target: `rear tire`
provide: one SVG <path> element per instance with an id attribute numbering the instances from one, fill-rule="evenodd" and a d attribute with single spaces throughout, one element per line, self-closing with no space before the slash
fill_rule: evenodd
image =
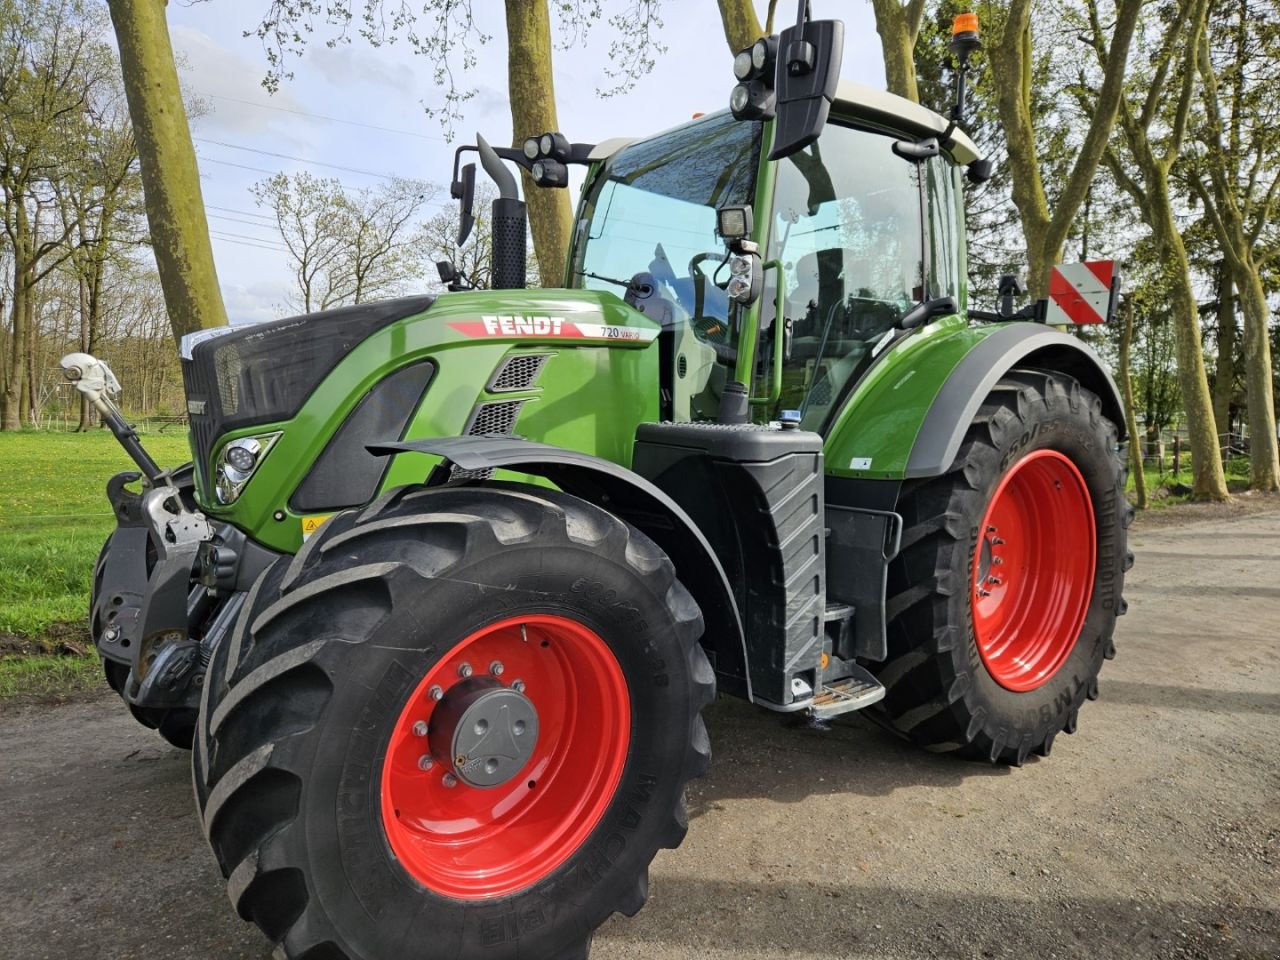
<path id="1" fill-rule="evenodd" d="M 1020 765 L 1032 751 L 1047 756 L 1059 731 L 1074 733 L 1082 703 L 1098 696 L 1098 676 L 1103 660 L 1113 657 L 1116 616 L 1124 612 L 1123 580 L 1132 562 L 1125 535 L 1133 513 L 1124 496 L 1126 470 L 1115 427 L 1102 414 L 1099 399 L 1068 376 L 1022 369 L 1003 377 L 979 409 L 949 473 L 905 488 L 898 508 L 904 519 L 902 547 L 889 572 L 888 659 L 870 666 L 887 689 L 882 713 L 894 730 L 921 746 L 970 758 Z"/>
<path id="2" fill-rule="evenodd" d="M 706 770 L 710 750 L 700 711 L 714 697 L 714 676 L 699 645 L 702 617 L 663 553 L 642 534 L 599 508 L 558 492 L 497 484 L 480 487 L 404 488 L 330 520 L 295 557 L 279 560 L 255 584 L 232 635 L 215 650 L 205 687 L 193 760 L 196 796 L 204 826 L 238 912 L 279 945 L 277 956 L 302 960 L 397 960 L 401 958 L 586 958 L 593 930 L 615 911 L 634 915 L 647 897 L 647 867 L 659 848 L 678 846 L 686 831 L 684 784 Z M 493 728 L 536 735 L 536 746 L 494 787 L 471 784 L 515 754 L 487 753 L 473 740 L 471 758 L 454 758 L 459 736 L 482 729 L 466 698 L 498 692 L 509 710 Z M 523 709 L 516 691 L 537 711 L 528 729 L 509 720 Z"/>

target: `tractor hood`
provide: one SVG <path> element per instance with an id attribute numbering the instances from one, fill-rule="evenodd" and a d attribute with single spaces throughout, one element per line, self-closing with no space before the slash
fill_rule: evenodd
<path id="1" fill-rule="evenodd" d="M 483 290 L 401 298 L 331 310 L 264 323 L 202 331 L 183 337 L 180 347 L 193 450 L 198 471 L 202 474 L 220 436 L 248 427 L 291 420 L 347 356 L 366 343 L 392 365 L 476 342 L 520 344 L 546 342 L 565 347 L 645 348 L 655 342 L 660 326 L 606 291 L 538 290 Z"/>

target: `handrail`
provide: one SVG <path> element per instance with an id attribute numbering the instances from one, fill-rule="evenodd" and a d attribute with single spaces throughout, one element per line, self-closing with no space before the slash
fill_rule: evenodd
<path id="1" fill-rule="evenodd" d="M 775 292 L 775 316 L 773 330 L 774 339 L 773 348 L 773 363 L 770 373 L 769 392 L 766 396 L 750 398 L 749 405 L 757 407 L 772 407 L 780 401 L 782 389 L 782 367 L 785 356 L 785 331 L 784 302 L 786 285 L 784 265 L 780 259 L 774 259 L 762 264 L 762 271 L 768 271 L 771 267 L 777 270 L 777 280 Z"/>

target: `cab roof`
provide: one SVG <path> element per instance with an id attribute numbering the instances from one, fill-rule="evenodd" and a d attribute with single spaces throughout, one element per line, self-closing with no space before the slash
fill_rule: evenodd
<path id="1" fill-rule="evenodd" d="M 838 85 L 832 111 L 841 117 L 887 126 L 923 137 L 939 136 L 947 130 L 950 121 L 933 111 L 901 96 L 851 81 L 841 80 Z M 957 127 L 952 131 L 943 147 L 948 150 L 959 164 L 966 165 L 981 158 L 981 152 L 971 138 Z"/>
<path id="2" fill-rule="evenodd" d="M 931 110 L 903 97 L 859 83 L 842 80 L 838 84 L 832 110 L 839 117 L 884 126 L 923 138 L 939 136 L 947 130 L 949 123 L 945 118 Z M 960 165 L 967 165 L 981 158 L 981 151 L 967 134 L 957 127 L 942 145 Z M 629 144 L 636 142 L 636 138 L 617 137 L 604 140 L 594 146 L 587 158 L 591 161 L 605 160 Z M 706 116 L 718 115 L 727 111 L 720 110 Z"/>

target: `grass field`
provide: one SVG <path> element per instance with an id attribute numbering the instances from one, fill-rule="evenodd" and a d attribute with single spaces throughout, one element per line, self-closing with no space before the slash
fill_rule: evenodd
<path id="1" fill-rule="evenodd" d="M 111 476 L 134 465 L 106 430 L 86 434 L 30 432 L 0 433 L 0 634 L 10 633 L 38 642 L 45 640 L 53 624 L 86 621 L 90 575 L 102 544 L 114 525 L 105 495 L 105 484 Z M 185 431 L 173 430 L 144 437 L 148 450 L 162 465 L 176 465 L 189 459 Z"/>
<path id="2" fill-rule="evenodd" d="M 134 465 L 106 430 L 85 434 L 46 432 L 0 433 L 0 702 L 54 699 L 104 687 L 97 656 L 56 656 L 61 645 L 66 650 L 88 647 L 87 606 L 93 564 L 114 523 L 104 493 L 108 478 Z M 185 432 L 172 429 L 145 437 L 146 446 L 163 465 L 176 465 L 189 459 Z"/>

